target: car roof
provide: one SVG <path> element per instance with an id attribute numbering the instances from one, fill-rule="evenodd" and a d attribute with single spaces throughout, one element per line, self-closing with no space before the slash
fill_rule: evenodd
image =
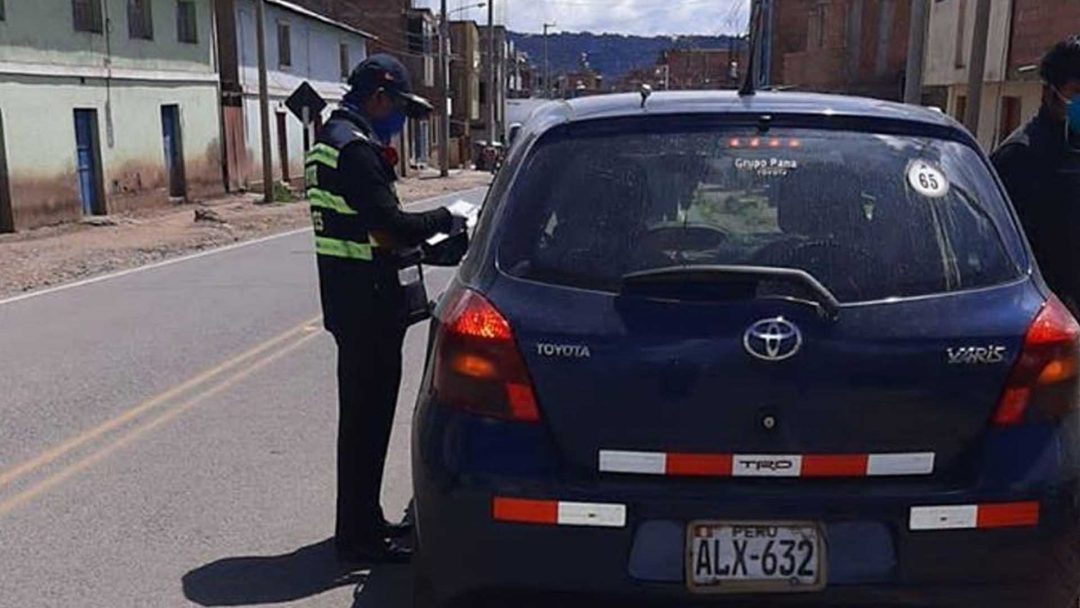
<path id="1" fill-rule="evenodd" d="M 537 108 L 528 119 L 528 130 L 545 131 L 555 125 L 588 120 L 666 114 L 702 114 L 717 113 L 778 114 L 812 116 L 840 116 L 901 121 L 952 129 L 964 132 L 962 127 L 950 117 L 935 109 L 868 98 L 814 93 L 761 91 L 754 94 L 741 96 L 735 91 L 710 90 L 706 91 L 688 91 L 654 92 L 649 95 L 643 107 L 641 93 L 629 93 L 601 95 L 547 103 Z"/>

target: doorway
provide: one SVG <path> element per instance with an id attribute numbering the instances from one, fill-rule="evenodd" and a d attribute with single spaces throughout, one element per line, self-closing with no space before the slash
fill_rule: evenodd
<path id="1" fill-rule="evenodd" d="M 166 168 L 168 174 L 169 190 L 170 197 L 179 198 L 185 198 L 187 193 L 182 142 L 182 130 L 178 105 L 161 105 L 164 153 Z"/>
<path id="2" fill-rule="evenodd" d="M 7 163 L 3 116 L 2 111 L 0 111 L 0 233 L 14 231 L 14 221 L 13 212 L 10 194 L 10 184 Z"/>
<path id="3" fill-rule="evenodd" d="M 74 109 L 74 116 L 77 151 L 77 175 L 83 215 L 99 215 L 105 212 L 97 109 Z"/>
<path id="4" fill-rule="evenodd" d="M 283 182 L 290 183 L 287 130 L 287 115 L 283 112 L 276 113 L 277 125 L 277 138 L 278 150 L 281 167 L 281 178 Z"/>

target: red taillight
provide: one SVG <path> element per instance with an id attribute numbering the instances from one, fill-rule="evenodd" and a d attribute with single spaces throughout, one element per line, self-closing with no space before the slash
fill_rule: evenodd
<path id="1" fill-rule="evenodd" d="M 1080 365 L 1080 326 L 1066 307 L 1055 297 L 1051 297 L 1044 305 L 1028 329 L 1022 350 L 1008 378 L 993 419 L 994 424 L 1001 426 L 1017 425 L 1033 417 L 1047 419 L 1058 418 L 1080 406 Z"/>
<path id="2" fill-rule="evenodd" d="M 510 324 L 496 308 L 482 296 L 468 289 L 461 289 L 447 295 L 448 301 L 440 313 L 440 325 L 434 348 L 434 371 L 432 387 L 439 402 L 480 415 L 525 422 L 537 422 L 540 417 L 531 380 L 522 357 L 517 347 Z"/>

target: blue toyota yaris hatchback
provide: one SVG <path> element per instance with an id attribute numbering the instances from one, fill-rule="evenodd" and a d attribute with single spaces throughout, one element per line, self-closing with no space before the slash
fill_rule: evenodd
<path id="1" fill-rule="evenodd" d="M 524 126 L 489 194 L 469 256 L 438 307 L 415 422 L 413 449 L 418 544 L 416 606 L 434 606 L 494 591 L 650 600 L 665 604 L 1053 607 L 1073 606 L 1080 586 L 1078 323 L 1043 283 L 1001 186 L 976 142 L 956 123 L 935 111 L 869 100 L 806 94 L 704 92 L 601 97 L 549 104 Z"/>

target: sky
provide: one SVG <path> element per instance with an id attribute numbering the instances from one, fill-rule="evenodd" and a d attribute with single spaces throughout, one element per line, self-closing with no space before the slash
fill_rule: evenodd
<path id="1" fill-rule="evenodd" d="M 586 31 L 646 35 L 728 34 L 745 32 L 749 16 L 750 0 L 493 0 L 495 4 L 496 22 L 507 24 L 511 30 L 521 32 L 541 32 L 544 23 L 556 24 L 548 31 Z M 482 24 L 487 22 L 487 8 L 474 8 L 481 0 L 447 0 L 452 19 L 471 18 Z M 417 5 L 426 5 L 438 10 L 441 0 L 417 0 Z"/>

